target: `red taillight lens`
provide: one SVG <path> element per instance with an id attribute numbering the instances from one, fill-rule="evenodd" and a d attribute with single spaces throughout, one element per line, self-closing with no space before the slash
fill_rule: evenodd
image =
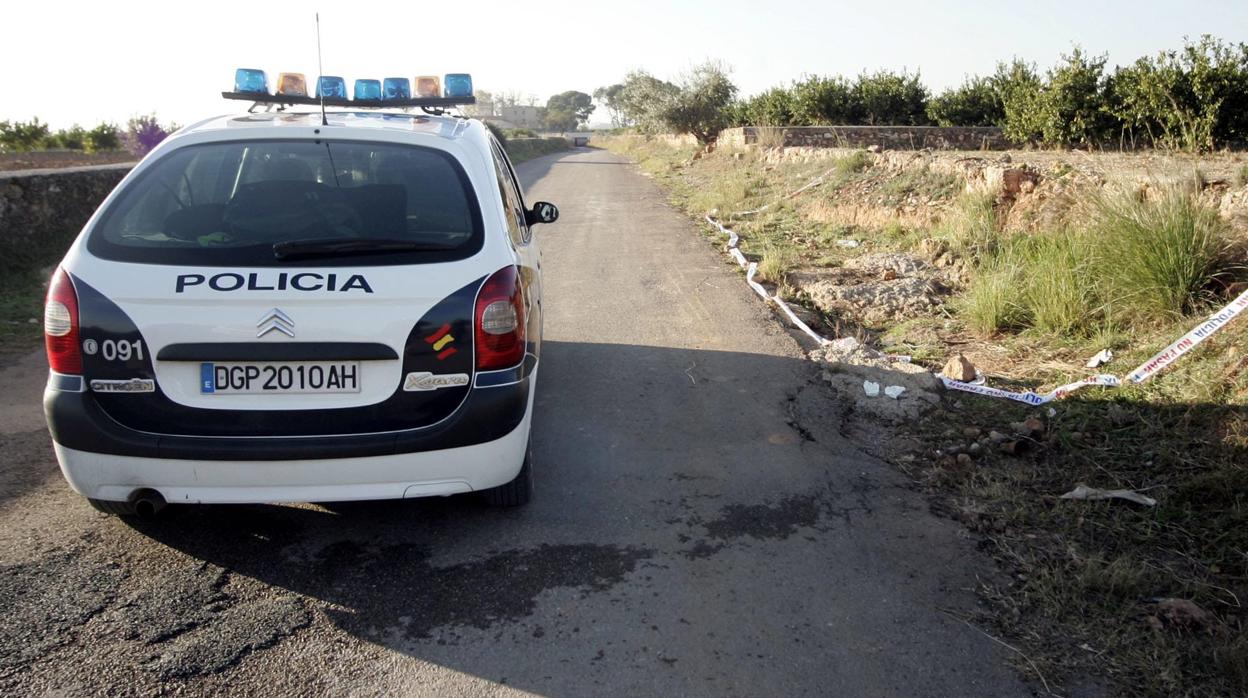
<path id="1" fill-rule="evenodd" d="M 52 278 L 45 303 L 44 324 L 47 355 L 51 370 L 63 374 L 82 374 L 82 358 L 79 340 L 79 314 L 76 293 L 68 275 L 63 269 L 58 267 Z"/>
<path id="2" fill-rule="evenodd" d="M 524 358 L 526 345 L 525 312 L 522 286 L 516 266 L 508 266 L 495 273 L 485 282 L 477 298 L 474 320 L 476 343 L 476 369 L 481 370 L 490 370 L 506 368 L 517 364 Z"/>

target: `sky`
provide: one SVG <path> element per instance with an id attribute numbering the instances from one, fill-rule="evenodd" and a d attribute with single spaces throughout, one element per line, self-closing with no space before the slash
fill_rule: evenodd
<path id="1" fill-rule="evenodd" d="M 123 123 L 132 116 L 155 113 L 162 122 L 186 123 L 237 110 L 244 105 L 220 99 L 220 91 L 231 89 L 235 67 L 266 69 L 272 82 L 279 71 L 303 72 L 311 82 L 318 73 L 314 13 L 319 11 L 325 75 L 374 78 L 469 72 L 478 89 L 534 95 L 543 104 L 549 95 L 568 90 L 587 92 L 621 80 L 627 72 L 638 68 L 670 81 L 707 58 L 725 62 L 744 96 L 806 75 L 853 74 L 881 69 L 918 71 L 933 92 L 957 85 L 968 75 L 990 73 L 997 61 L 1017 57 L 1048 67 L 1074 45 L 1108 57 L 1111 67 L 1209 33 L 1231 43 L 1248 42 L 1248 0 L 1097 0 L 1067 1 L 893 0 L 886 2 L 708 0 L 693 2 L 456 2 L 452 1 L 278 2 L 219 0 L 210 3 L 66 2 L 8 2 L 0 12 L 0 119 L 25 120 L 35 115 L 55 128 L 108 121 Z"/>

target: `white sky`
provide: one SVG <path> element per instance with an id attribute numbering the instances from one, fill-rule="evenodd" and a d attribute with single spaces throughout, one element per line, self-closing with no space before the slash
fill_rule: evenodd
<path id="1" fill-rule="evenodd" d="M 1017 56 L 1048 66 L 1075 43 L 1094 53 L 1108 52 L 1111 66 L 1182 44 L 1183 37 L 1211 33 L 1229 42 L 1248 42 L 1248 1 L 1081 0 L 1077 1 L 893 0 L 889 2 L 710 0 L 695 2 L 494 2 L 442 0 L 285 3 L 219 1 L 197 3 L 8 1 L 0 12 L 0 119 L 40 118 L 56 127 L 107 120 L 122 122 L 134 115 L 155 112 L 161 120 L 187 123 L 242 107 L 219 98 L 219 91 L 231 89 L 234 67 L 266 69 L 272 81 L 280 71 L 304 72 L 311 83 L 317 73 L 313 12 L 320 10 L 326 74 L 375 78 L 469 71 L 478 89 L 532 93 L 541 99 L 570 88 L 586 92 L 621 79 L 629 69 L 642 68 L 668 80 L 707 57 L 724 60 L 744 95 L 809 74 L 846 74 L 882 68 L 920 70 L 928 87 L 937 90 L 959 83 L 966 74 L 989 73 L 997 61 Z"/>

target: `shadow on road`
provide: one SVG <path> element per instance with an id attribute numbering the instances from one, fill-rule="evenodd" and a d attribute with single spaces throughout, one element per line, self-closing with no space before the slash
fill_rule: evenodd
<path id="1" fill-rule="evenodd" d="M 687 633 L 699 619 L 718 629 L 720 622 L 772 624 L 774 590 L 796 580 L 825 578 L 831 549 L 798 556 L 805 560 L 788 569 L 776 564 L 805 545 L 878 509 L 868 498 L 883 482 L 838 460 L 853 455 L 838 440 L 833 406 L 817 393 L 801 411 L 793 387 L 807 385 L 816 370 L 808 361 L 759 354 L 547 341 L 543 347 L 534 437 L 538 484 L 534 503 L 517 510 L 490 510 L 473 496 L 425 500 L 332 504 L 321 507 L 249 506 L 170 507 L 172 516 L 149 523 L 131 523 L 134 531 L 186 555 L 317 601 L 330 621 L 356 637 L 496 681 L 547 693 L 559 682 L 576 685 L 593 653 L 565 663 L 508 662 L 524 646 L 554 644 L 573 656 L 585 649 L 578 633 L 607 628 L 616 646 L 654 646 L 662 641 L 641 620 Z M 844 539 L 833 547 L 853 549 L 842 561 L 874 568 L 922 565 L 947 569 L 957 558 L 943 553 L 925 562 L 905 559 L 925 546 L 897 542 L 897 522 L 883 526 L 890 538 Z M 718 555 L 730 553 L 746 576 L 727 570 L 696 582 Z M 537 609 L 550 595 L 577 600 L 569 607 Z M 714 643 L 683 651 L 713 661 Z M 462 655 L 453 648 L 471 637 L 485 645 Z M 823 423 L 809 426 L 794 424 L 800 411 Z M 659 590 L 651 578 L 670 574 L 673 586 Z M 870 604 L 857 604 L 857 612 L 877 616 Z M 635 668 L 616 664 L 614 671 L 630 674 Z"/>

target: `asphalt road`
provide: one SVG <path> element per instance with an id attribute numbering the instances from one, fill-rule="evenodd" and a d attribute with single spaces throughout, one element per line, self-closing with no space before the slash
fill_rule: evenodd
<path id="1" fill-rule="evenodd" d="M 958 526 L 935 517 L 893 469 L 860 453 L 838 434 L 837 408 L 795 339 L 768 314 L 734 271 L 686 218 L 667 207 L 658 188 L 615 155 L 585 149 L 521 165 L 530 197 L 561 204 L 561 222 L 542 228 L 547 313 L 535 428 L 536 496 L 523 510 L 496 511 L 464 498 L 340 505 L 187 507 L 153 523 L 128 523 L 96 513 L 68 489 L 56 468 L 38 407 L 44 368 L 38 352 L 0 371 L 0 694 L 63 693 L 406 694 L 683 695 L 1002 696 L 1032 693 L 1008 665 L 1008 651 L 954 616 L 973 610 L 976 577 L 991 572 Z"/>

